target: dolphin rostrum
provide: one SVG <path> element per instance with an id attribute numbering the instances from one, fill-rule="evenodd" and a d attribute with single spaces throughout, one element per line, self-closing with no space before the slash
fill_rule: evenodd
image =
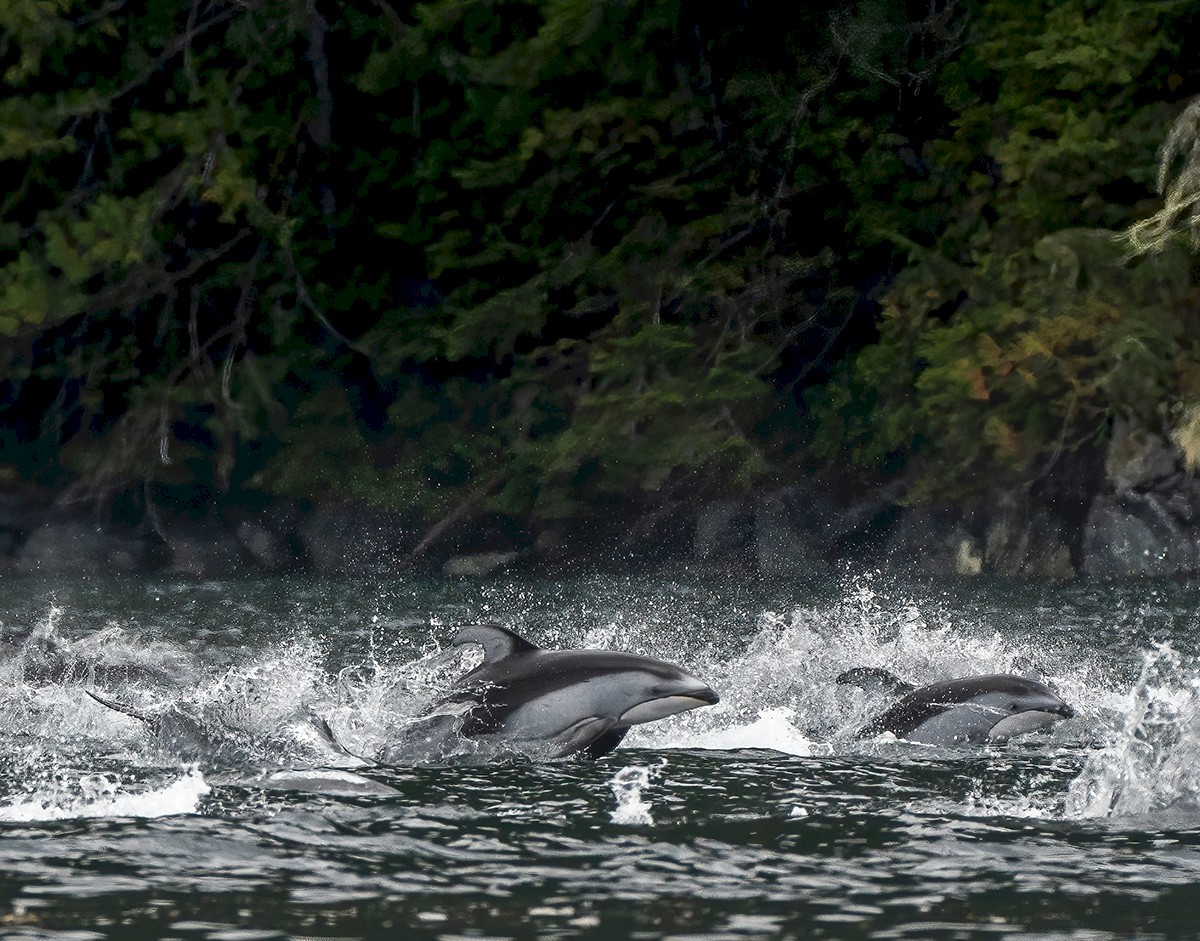
<path id="1" fill-rule="evenodd" d="M 426 720 L 447 727 L 452 720 L 457 735 L 496 745 L 510 746 L 554 759 L 578 753 L 596 759 L 615 749 L 631 727 L 718 702 L 718 695 L 704 682 L 673 665 L 648 657 L 628 653 L 590 649 L 544 650 L 509 629 L 496 624 L 480 624 L 462 628 L 452 640 L 455 646 L 476 642 L 484 649 L 484 661 L 457 682 L 451 692 L 435 705 Z M 389 764 L 403 757 L 403 749 L 388 748 L 380 756 Z"/>
<path id="2" fill-rule="evenodd" d="M 1075 715 L 1073 708 L 1044 683 L 1026 677 L 1013 675 L 983 675 L 949 680 L 917 688 L 878 668 L 856 668 L 840 675 L 835 682 L 905 694 L 896 703 L 873 719 L 856 734 L 862 739 L 888 733 L 909 741 L 940 746 L 965 743 L 1002 742 L 1016 735 L 1045 728 L 1054 722 Z"/>

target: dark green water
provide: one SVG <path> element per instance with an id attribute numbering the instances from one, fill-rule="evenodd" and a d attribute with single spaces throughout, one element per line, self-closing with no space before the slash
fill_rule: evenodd
<path id="1" fill-rule="evenodd" d="M 826 587 L 622 579 L 483 584 L 436 581 L 177 583 L 164 581 L 0 584 L 0 716 L 0 932 L 5 937 L 74 939 L 457 938 L 1175 938 L 1196 936 L 1200 891 L 1200 585 L 1048 588 L 973 582 L 948 587 L 900 586 L 877 574 Z M 598 762 L 518 760 L 301 777 L 343 761 L 313 731 L 308 712 L 322 714 L 354 752 L 370 753 L 468 667 L 472 653 L 445 647 L 457 625 L 483 619 L 504 621 L 546 646 L 608 647 L 649 654 L 686 666 L 721 692 L 722 703 L 636 729 L 619 750 Z M 832 680 L 848 666 L 881 664 L 919 683 L 976 673 L 1037 672 L 1077 709 L 1077 717 L 1004 746 L 939 749 L 852 737 L 879 703 Z M 155 715 L 182 715 L 184 735 L 109 710 L 86 695 L 88 690 Z"/>

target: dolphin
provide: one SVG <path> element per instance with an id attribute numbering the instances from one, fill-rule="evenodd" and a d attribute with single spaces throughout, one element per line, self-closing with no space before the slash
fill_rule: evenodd
<path id="1" fill-rule="evenodd" d="M 382 797 L 395 796 L 401 793 L 398 789 L 345 769 L 337 768 L 303 768 L 264 771 L 252 776 L 238 776 L 214 777 L 211 782 L 215 785 L 239 787 L 249 789 L 320 794 L 335 797 Z"/>
<path id="2" fill-rule="evenodd" d="M 1047 685 L 1027 677 L 1012 675 L 985 675 L 948 680 L 917 688 L 879 668 L 856 668 L 838 676 L 835 682 L 903 694 L 899 701 L 873 719 L 856 734 L 861 739 L 886 733 L 913 742 L 940 746 L 966 743 L 1003 742 L 1016 735 L 1042 729 L 1061 719 L 1073 717 L 1075 711 Z"/>
<path id="3" fill-rule="evenodd" d="M 177 684 L 195 678 L 195 667 L 179 649 L 164 643 L 147 644 L 124 640 L 122 628 L 113 627 L 73 640 L 59 634 L 52 621 L 32 627 L 8 631 L 0 630 L 0 669 L 10 668 L 21 681 L 30 685 L 61 685 L 68 682 L 81 681 L 110 685 L 135 683 L 144 684 Z"/>
<path id="4" fill-rule="evenodd" d="M 541 757 L 558 758 L 579 754 L 596 759 L 614 750 L 632 726 L 719 702 L 719 697 L 705 682 L 666 662 L 636 654 L 592 649 L 545 650 L 499 624 L 479 624 L 462 628 L 451 641 L 455 647 L 474 642 L 484 649 L 483 663 L 462 677 L 407 736 L 408 740 L 380 751 L 381 761 L 389 764 L 412 758 L 408 747 L 417 739 L 424 743 L 452 734 L 495 747 L 512 748 Z"/>
<path id="5" fill-rule="evenodd" d="M 127 704 L 106 698 L 91 690 L 83 690 L 89 697 L 106 708 L 138 720 L 145 725 L 155 743 L 162 749 L 185 760 L 215 759 L 236 761 L 242 757 L 242 750 L 233 731 L 212 722 L 206 722 L 173 704 L 160 713 L 153 714 L 140 711 Z"/>
<path id="6" fill-rule="evenodd" d="M 240 750 L 227 729 L 224 733 L 173 705 L 157 715 L 142 712 L 124 703 L 109 699 L 86 689 L 86 694 L 104 707 L 143 722 L 160 746 L 185 760 L 218 759 L 217 763 L 239 768 L 256 760 L 252 756 Z M 397 789 L 344 768 L 321 767 L 268 769 L 251 776 L 233 774 L 217 775 L 211 780 L 215 784 L 262 790 L 316 793 L 328 796 L 389 796 L 400 794 Z M 332 737 L 327 725 L 319 731 Z"/>

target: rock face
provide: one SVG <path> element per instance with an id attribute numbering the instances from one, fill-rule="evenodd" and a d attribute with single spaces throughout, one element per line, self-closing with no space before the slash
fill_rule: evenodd
<path id="1" fill-rule="evenodd" d="M 1059 581 L 1072 579 L 1077 573 L 1072 551 L 1078 527 L 1071 524 L 1069 520 L 1040 506 L 1025 493 L 1012 491 L 997 491 L 989 498 L 984 538 L 982 571 L 1006 577 Z"/>
<path id="2" fill-rule="evenodd" d="M 1120 422 L 1114 428 L 1105 464 L 1107 486 L 1092 500 L 1082 538 L 1082 575 L 1106 579 L 1192 575 L 1200 570 L 1200 482 L 1185 472 L 1179 451 L 1170 440 Z"/>
<path id="3" fill-rule="evenodd" d="M 696 514 L 692 550 L 694 558 L 703 563 L 717 563 L 746 556 L 755 537 L 755 510 L 748 499 L 734 498 L 714 501 L 701 507 Z"/>
<path id="4" fill-rule="evenodd" d="M 316 507 L 302 519 L 296 529 L 296 536 L 308 567 L 318 575 L 381 575 L 400 571 L 417 540 L 417 530 L 397 513 L 353 505 L 327 505 Z"/>
<path id="5" fill-rule="evenodd" d="M 81 576 L 121 575 L 136 573 L 145 569 L 148 556 L 148 548 L 144 540 L 106 528 L 96 523 L 75 519 L 48 521 L 35 528 L 17 549 L 12 568 L 16 574 L 52 576 L 68 575 Z"/>
<path id="6" fill-rule="evenodd" d="M 162 535 L 166 544 L 168 557 L 167 571 L 172 574 L 195 579 L 228 579 L 251 573 L 250 563 L 230 530 L 211 522 L 197 524 L 172 525 L 163 529 Z"/>
<path id="7" fill-rule="evenodd" d="M 445 575 L 466 578 L 482 578 L 495 574 L 508 566 L 519 557 L 518 551 L 499 551 L 452 557 L 444 563 L 442 570 Z"/>
<path id="8" fill-rule="evenodd" d="M 977 526 L 970 509 L 952 504 L 906 507 L 901 510 L 896 520 L 884 537 L 882 562 L 899 571 L 940 574 L 980 574 L 983 565 L 981 544 L 976 532 Z"/>
<path id="9" fill-rule="evenodd" d="M 1166 438 L 1135 426 L 1123 419 L 1114 423 L 1104 463 L 1106 479 L 1111 490 L 1118 493 L 1152 490 L 1171 485 L 1182 470 L 1179 453 L 1175 445 Z"/>
<path id="10" fill-rule="evenodd" d="M 750 572 L 769 577 L 798 577 L 819 575 L 849 559 L 878 556 L 883 538 L 899 517 L 895 489 L 887 489 L 856 499 L 840 500 L 826 481 L 816 479 L 743 498 L 717 500 L 701 506 L 695 514 L 691 558 L 703 567 Z"/>
<path id="11" fill-rule="evenodd" d="M 253 564 L 261 571 L 269 573 L 277 573 L 298 567 L 300 563 L 299 556 L 292 549 L 286 537 L 270 529 L 261 522 L 254 520 L 244 520 L 235 525 L 234 536 L 242 550 Z"/>
<path id="12" fill-rule="evenodd" d="M 1083 553 L 1085 575 L 1108 579 L 1192 574 L 1197 568 L 1197 548 L 1194 531 L 1171 512 L 1160 497 L 1152 493 L 1125 492 L 1098 497 L 1091 507 L 1084 536 Z"/>
<path id="13" fill-rule="evenodd" d="M 760 496 L 755 503 L 752 548 L 754 563 L 758 573 L 775 576 L 799 576 L 812 571 L 814 565 L 820 565 L 824 559 L 824 518 L 819 509 L 808 505 L 802 492 L 797 488 L 787 488 Z"/>
<path id="14" fill-rule="evenodd" d="M 222 506 L 163 493 L 156 504 L 131 499 L 105 516 L 93 507 L 74 511 L 55 505 L 50 493 L 0 492 L 0 575 L 93 576 L 159 571 L 190 578 L 232 578 L 300 570 L 319 576 L 388 576 L 416 567 L 454 577 L 485 577 L 517 568 L 542 574 L 624 569 L 647 573 L 685 571 L 790 579 L 824 577 L 865 565 L 936 577 L 988 575 L 1029 580 L 1116 579 L 1189 576 L 1200 573 L 1200 479 L 1187 471 L 1177 446 L 1165 436 L 1117 422 L 1105 452 L 1065 454 L 1030 485 L 932 505 L 907 504 L 903 480 L 854 494 L 837 478 L 817 477 L 739 497 L 689 503 L 677 493 L 659 504 L 633 499 L 530 528 L 528 520 L 472 512 L 433 523 L 394 511 L 347 504 L 304 505 L 282 500 Z"/>

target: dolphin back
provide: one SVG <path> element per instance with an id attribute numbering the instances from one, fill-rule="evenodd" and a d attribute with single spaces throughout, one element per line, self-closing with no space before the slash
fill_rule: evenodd
<path id="1" fill-rule="evenodd" d="M 452 642 L 455 647 L 470 643 L 480 644 L 484 651 L 484 664 L 489 664 L 519 653 L 538 651 L 539 647 L 509 629 L 498 624 L 478 624 L 465 627 L 458 631 Z"/>

